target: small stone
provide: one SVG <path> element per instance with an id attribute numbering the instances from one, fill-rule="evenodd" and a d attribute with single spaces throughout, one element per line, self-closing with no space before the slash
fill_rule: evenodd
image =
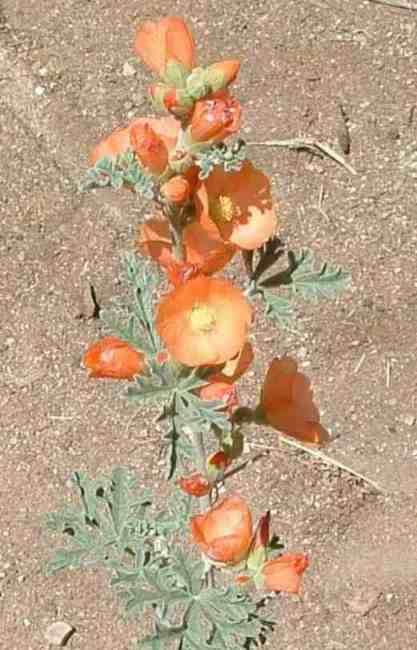
<path id="1" fill-rule="evenodd" d="M 36 86 L 34 90 L 35 95 L 39 97 L 44 95 L 46 90 L 45 87 L 40 86 Z"/>
<path id="2" fill-rule="evenodd" d="M 41 67 L 38 72 L 38 75 L 42 77 L 45 77 L 47 75 L 48 71 L 46 67 Z"/>
<path id="3" fill-rule="evenodd" d="M 347 604 L 351 611 L 362 616 L 366 616 L 369 612 L 376 608 L 381 592 L 375 589 L 368 589 L 370 590 L 356 592 L 351 600 L 347 601 Z"/>
<path id="4" fill-rule="evenodd" d="M 25 627 L 29 627 L 30 625 L 30 620 L 26 618 L 24 619 L 23 620 L 23 624 Z"/>
<path id="5" fill-rule="evenodd" d="M 75 632 L 75 628 L 64 622 L 58 621 L 51 624 L 47 629 L 45 633 L 45 637 L 47 641 L 53 645 L 58 646 L 64 646 L 69 639 L 71 635 Z"/>
<path id="6" fill-rule="evenodd" d="M 126 61 L 123 66 L 123 70 L 122 71 L 123 75 L 127 77 L 132 76 L 136 74 L 136 71 L 134 67 L 127 61 Z"/>
<path id="7" fill-rule="evenodd" d="M 410 426 L 410 427 L 414 425 L 416 421 L 416 417 L 414 415 L 410 414 L 406 414 L 402 419 L 405 425 Z"/>

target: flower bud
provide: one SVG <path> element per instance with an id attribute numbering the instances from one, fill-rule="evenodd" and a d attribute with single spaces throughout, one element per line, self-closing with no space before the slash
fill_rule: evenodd
<path id="1" fill-rule="evenodd" d="M 183 118 L 190 114 L 194 105 L 194 100 L 184 90 L 171 87 L 161 83 L 159 83 L 150 85 L 149 92 L 154 106 L 159 109 L 165 109 L 175 116 L 181 118 Z"/>
<path id="2" fill-rule="evenodd" d="M 189 183 L 185 177 L 177 174 L 161 186 L 161 193 L 167 201 L 176 205 L 176 206 L 180 206 L 186 203 L 190 196 L 190 187 Z"/>
<path id="3" fill-rule="evenodd" d="M 212 488 L 211 484 L 205 479 L 201 473 L 195 473 L 187 477 L 182 477 L 178 479 L 176 483 L 181 490 L 187 494 L 192 496 L 199 497 L 205 496 L 209 494 Z"/>
<path id="4" fill-rule="evenodd" d="M 189 152 L 181 149 L 176 149 L 171 152 L 169 159 L 169 164 L 172 170 L 179 174 L 181 174 L 185 172 L 192 167 L 194 163 L 194 159 L 193 155 Z"/>
<path id="5" fill-rule="evenodd" d="M 141 164 L 154 174 L 159 175 L 163 173 L 168 163 L 168 151 L 163 141 L 155 132 L 149 124 L 142 124 L 141 123 L 132 127 L 130 133 L 130 144 Z"/>
<path id="6" fill-rule="evenodd" d="M 135 349 L 124 341 L 116 337 L 109 336 L 102 339 L 91 346 L 84 355 L 83 362 L 91 377 L 98 378 L 131 379 L 136 375 L 142 373 L 145 366 L 143 353 Z"/>
<path id="7" fill-rule="evenodd" d="M 221 141 L 238 130 L 241 123 L 241 108 L 239 102 L 224 91 L 220 91 L 204 99 L 197 101 L 194 108 L 188 133 L 192 143 L 201 143 L 212 144 Z"/>
<path id="8" fill-rule="evenodd" d="M 267 558 L 267 549 L 269 541 L 270 511 L 267 511 L 259 520 L 251 545 L 251 549 L 247 563 L 247 567 L 251 572 L 256 573 L 265 562 Z"/>
<path id="9" fill-rule="evenodd" d="M 205 78 L 210 87 L 211 91 L 214 92 L 225 89 L 235 80 L 240 69 L 240 62 L 237 60 L 227 60 L 210 65 L 205 72 Z"/>
<path id="10" fill-rule="evenodd" d="M 226 468 L 232 463 L 232 459 L 227 456 L 223 450 L 220 450 L 210 455 L 207 460 L 207 473 L 210 481 L 214 482 L 222 478 L 224 474 Z"/>

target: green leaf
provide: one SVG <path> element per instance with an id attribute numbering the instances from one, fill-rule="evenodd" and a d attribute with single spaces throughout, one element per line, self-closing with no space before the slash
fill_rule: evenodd
<path id="1" fill-rule="evenodd" d="M 261 288 L 260 293 L 266 304 L 265 314 L 269 319 L 277 321 L 281 329 L 293 329 L 294 316 L 295 316 L 292 305 L 289 300 L 272 292 Z"/>
<path id="2" fill-rule="evenodd" d="M 124 274 L 125 284 L 129 287 L 132 300 L 128 305 L 122 304 L 114 307 L 112 311 L 104 312 L 102 316 L 108 331 L 113 335 L 117 336 L 148 355 L 155 356 L 162 348 L 161 341 L 155 329 L 154 301 L 159 282 L 159 274 L 151 263 L 140 260 L 135 254 L 127 254 L 124 261 Z"/>
<path id="3" fill-rule="evenodd" d="M 112 569 L 126 551 L 135 555 L 138 546 L 153 528 L 147 513 L 150 503 L 149 493 L 145 491 L 140 496 L 135 493 L 136 481 L 126 468 L 115 468 L 110 478 L 102 477 L 94 481 L 82 472 L 75 472 L 73 479 L 81 500 L 81 510 L 67 505 L 60 511 L 49 514 L 46 518 L 45 525 L 50 530 L 67 534 L 68 547 L 64 549 L 59 549 L 47 565 L 47 573 L 51 574 L 63 569 L 99 565 Z"/>
<path id="4" fill-rule="evenodd" d="M 291 288 L 294 294 L 299 294 L 306 299 L 317 299 L 321 297 L 332 297 L 336 295 L 346 288 L 350 280 L 350 275 L 334 264 L 330 262 L 322 263 L 316 271 L 314 268 L 314 257 L 311 251 L 307 249 L 302 249 L 298 255 L 290 252 L 290 260 L 294 269 L 291 273 Z"/>
<path id="5" fill-rule="evenodd" d="M 240 139 L 231 145 L 227 145 L 223 143 L 215 145 L 196 155 L 196 164 L 200 167 L 199 178 L 203 180 L 207 178 L 216 166 L 222 166 L 226 172 L 234 172 L 240 170 L 246 158 L 246 146 L 244 141 Z"/>
<path id="6" fill-rule="evenodd" d="M 154 181 L 151 175 L 140 166 L 133 151 L 129 150 L 123 154 L 119 155 L 114 158 L 110 157 L 105 157 L 96 162 L 94 167 L 88 170 L 83 181 L 79 184 L 79 191 L 84 192 L 93 188 L 99 188 L 109 186 L 117 190 L 125 184 L 131 187 L 135 192 L 140 194 L 146 199 L 150 200 L 154 198 Z"/>

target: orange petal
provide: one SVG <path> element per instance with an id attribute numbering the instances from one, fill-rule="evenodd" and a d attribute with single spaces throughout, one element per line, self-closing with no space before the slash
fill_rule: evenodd
<path id="1" fill-rule="evenodd" d="M 169 60 L 176 61 L 182 64 L 186 69 L 191 70 L 195 65 L 195 45 L 191 33 L 182 18 L 171 16 L 164 18 L 157 22 L 147 21 L 140 26 L 137 32 L 134 44 L 134 51 L 152 70 L 158 74 L 163 74 Z"/>
<path id="2" fill-rule="evenodd" d="M 177 484 L 184 493 L 197 497 L 201 497 L 209 494 L 212 488 L 211 484 L 205 479 L 201 473 L 195 473 L 187 477 L 182 477 L 177 480 Z"/>
<path id="3" fill-rule="evenodd" d="M 265 589 L 273 591 L 280 591 L 290 593 L 299 594 L 301 591 L 302 575 L 309 565 L 309 561 L 307 556 L 303 554 L 288 554 L 266 562 L 263 566 L 261 572 Z"/>
<path id="4" fill-rule="evenodd" d="M 145 363 L 145 358 L 143 353 L 135 349 L 124 341 L 116 337 L 109 336 L 102 339 L 91 346 L 84 355 L 83 362 L 91 377 L 98 378 L 130 379 L 144 371 Z"/>

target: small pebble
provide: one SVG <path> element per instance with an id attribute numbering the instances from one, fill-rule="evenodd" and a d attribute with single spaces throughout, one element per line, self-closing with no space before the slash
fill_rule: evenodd
<path id="1" fill-rule="evenodd" d="M 45 93 L 45 87 L 40 86 L 36 86 L 34 90 L 35 95 L 39 97 L 44 95 Z"/>
<path id="2" fill-rule="evenodd" d="M 47 641 L 53 645 L 58 646 L 64 646 L 68 640 L 75 630 L 72 626 L 64 622 L 58 621 L 51 624 L 47 629 L 45 633 L 45 637 Z"/>
<path id="3" fill-rule="evenodd" d="M 134 67 L 129 62 L 125 62 L 123 66 L 123 68 L 122 72 L 125 77 L 126 75 L 126 77 L 135 75 L 136 71 Z"/>
<path id="4" fill-rule="evenodd" d="M 410 414 L 406 414 L 402 419 L 405 424 L 410 427 L 414 425 L 416 421 L 416 417 L 414 415 Z"/>

